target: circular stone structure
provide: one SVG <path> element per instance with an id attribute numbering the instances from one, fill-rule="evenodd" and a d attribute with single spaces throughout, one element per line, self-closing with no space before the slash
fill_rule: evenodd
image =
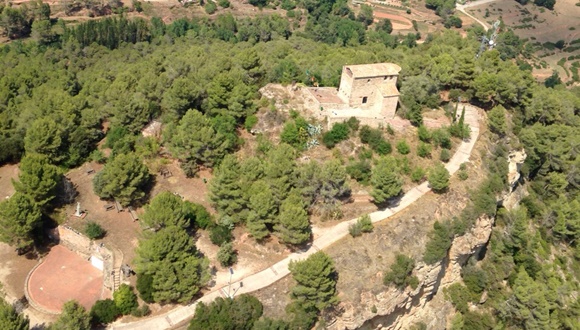
<path id="1" fill-rule="evenodd" d="M 37 267 L 32 270 L 28 278 L 27 287 L 28 294 L 33 303 L 45 311 L 51 313 L 60 313 L 64 303 L 70 300 L 75 300 L 89 310 L 96 301 L 101 298 L 103 291 L 103 275 L 102 271 L 92 266 L 90 262 L 75 253 L 60 245 L 55 245 L 51 250 L 42 263 Z"/>

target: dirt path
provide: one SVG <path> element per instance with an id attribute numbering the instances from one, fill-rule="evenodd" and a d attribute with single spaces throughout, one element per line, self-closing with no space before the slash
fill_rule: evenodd
<path id="1" fill-rule="evenodd" d="M 208 303 L 219 297 L 226 297 L 228 290 L 235 291 L 239 294 L 252 292 L 268 286 L 283 278 L 289 274 L 288 264 L 294 260 L 303 260 L 312 254 L 333 244 L 348 235 L 348 226 L 359 219 L 352 219 L 338 224 L 326 230 L 321 236 L 314 240 L 306 251 L 296 252 L 279 262 L 261 271 L 243 278 L 232 280 L 231 288 L 226 286 L 222 287 L 217 286 L 214 290 L 190 305 L 181 306 L 165 314 L 135 322 L 123 324 L 119 322 L 110 325 L 108 329 L 166 329 L 185 321 L 194 315 L 197 303 L 201 302 Z M 445 166 L 451 174 L 455 173 L 462 163 L 469 161 L 470 156 L 479 135 L 479 109 L 473 106 L 465 104 L 466 113 L 465 120 L 471 129 L 471 139 L 462 142 L 457 151 L 449 162 Z M 383 221 L 400 212 L 431 190 L 426 182 L 406 192 L 397 206 L 374 212 L 370 215 L 373 223 Z"/>
<path id="2" fill-rule="evenodd" d="M 387 19 L 391 20 L 392 26 L 394 30 L 398 30 L 411 29 L 413 28 L 411 21 L 404 17 L 398 15 L 390 14 L 383 12 L 378 11 L 374 12 L 374 17 L 377 18 Z"/>
<path id="3" fill-rule="evenodd" d="M 456 5 L 456 9 L 480 24 L 484 29 L 486 32 L 489 28 L 489 26 L 484 22 L 467 12 L 467 8 L 476 6 L 496 1 L 498 0 L 479 0 L 481 1 L 476 1 L 463 5 L 458 4 Z"/>

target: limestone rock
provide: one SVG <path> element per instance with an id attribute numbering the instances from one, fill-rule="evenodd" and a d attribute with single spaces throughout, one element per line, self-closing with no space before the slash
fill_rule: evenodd
<path id="1" fill-rule="evenodd" d="M 508 182 L 510 186 L 513 189 L 520 178 L 520 172 L 521 166 L 524 162 L 527 156 L 524 149 L 510 152 L 508 156 Z"/>
<path id="2" fill-rule="evenodd" d="M 433 265 L 429 265 L 418 261 L 412 275 L 418 276 L 419 284 L 415 290 L 409 287 L 400 290 L 392 286 L 386 287 L 382 292 L 375 294 L 369 290 L 361 292 L 360 304 L 356 306 L 348 302 L 342 302 L 339 308 L 344 311 L 328 328 L 333 330 L 344 329 L 357 329 L 364 325 L 368 328 L 390 330 L 406 329 L 419 322 L 427 324 L 429 329 L 444 328 L 447 314 L 452 310 L 452 306 L 443 298 L 442 289 L 460 280 L 460 274 L 461 268 L 471 256 L 478 253 L 488 243 L 492 230 L 494 219 L 483 215 L 476 222 L 473 228 L 463 236 L 455 238 L 450 249 L 447 262 L 443 261 Z M 376 306 L 376 314 L 372 310 L 372 306 Z"/>

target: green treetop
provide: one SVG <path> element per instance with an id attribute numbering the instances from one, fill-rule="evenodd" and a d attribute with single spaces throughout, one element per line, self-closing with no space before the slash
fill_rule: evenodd
<path id="1" fill-rule="evenodd" d="M 151 176 L 148 169 L 138 157 L 133 153 L 121 154 L 117 156 L 110 162 L 105 165 L 104 169 L 97 174 L 93 180 L 94 191 L 99 197 L 107 199 L 115 199 L 123 205 L 128 205 L 135 201 L 143 198 L 146 194 L 145 190 L 151 181 Z"/>
<path id="2" fill-rule="evenodd" d="M 378 164 L 372 169 L 371 182 L 373 188 L 371 195 L 374 199 L 375 203 L 383 203 L 390 198 L 397 196 L 401 193 L 403 181 L 398 173 L 398 169 L 394 158 L 390 156 L 379 158 Z"/>
<path id="3" fill-rule="evenodd" d="M 72 300 L 65 303 L 63 307 L 62 312 L 59 317 L 54 323 L 49 326 L 49 330 L 91 330 L 91 317 L 84 307 L 76 301 Z"/>

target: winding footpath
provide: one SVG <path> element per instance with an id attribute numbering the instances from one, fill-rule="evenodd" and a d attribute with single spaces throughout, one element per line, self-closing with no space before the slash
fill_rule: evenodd
<path id="1" fill-rule="evenodd" d="M 249 293 L 266 287 L 285 277 L 290 273 L 288 266 L 291 261 L 303 260 L 312 254 L 329 246 L 345 237 L 349 233 L 348 227 L 359 219 L 358 218 L 343 222 L 325 230 L 321 236 L 314 240 L 307 250 L 291 254 L 283 260 L 261 271 L 237 280 L 231 284 L 232 291 L 237 288 L 236 294 Z M 130 323 L 119 323 L 111 324 L 107 329 L 118 329 L 129 330 L 133 329 L 150 330 L 167 329 L 188 319 L 193 316 L 198 302 L 209 303 L 218 297 L 227 297 L 228 285 L 214 289 L 190 305 L 178 307 L 164 314 Z M 470 139 L 462 142 L 455 154 L 445 166 L 450 174 L 454 174 L 461 164 L 468 161 L 479 134 L 479 109 L 468 104 L 462 104 L 465 108 L 465 123 L 469 125 L 471 129 Z M 383 221 L 400 212 L 431 190 L 426 181 L 405 193 L 396 206 L 371 213 L 370 216 L 373 223 Z M 244 286 L 239 287 L 242 281 Z"/>
<path id="2" fill-rule="evenodd" d="M 456 4 L 456 9 L 480 24 L 484 29 L 486 32 L 489 28 L 489 25 L 469 13 L 466 9 L 468 8 L 477 6 L 497 1 L 499 0 L 475 0 L 477 1 L 472 1 L 467 3 L 463 5 L 460 4 Z"/>

